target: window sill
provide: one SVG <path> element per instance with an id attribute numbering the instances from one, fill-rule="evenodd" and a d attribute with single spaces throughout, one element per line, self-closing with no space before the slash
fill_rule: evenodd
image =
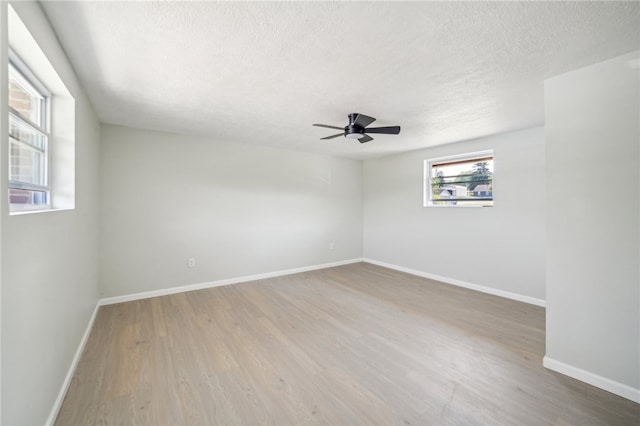
<path id="1" fill-rule="evenodd" d="M 424 207 L 429 208 L 481 208 L 492 208 L 493 206 L 492 205 L 488 205 L 482 206 L 484 205 L 424 205 Z"/>
<path id="2" fill-rule="evenodd" d="M 64 211 L 70 210 L 74 210 L 74 208 L 47 208 L 43 209 L 23 210 L 19 210 L 11 211 L 9 212 L 9 216 L 16 216 L 36 214 Z"/>

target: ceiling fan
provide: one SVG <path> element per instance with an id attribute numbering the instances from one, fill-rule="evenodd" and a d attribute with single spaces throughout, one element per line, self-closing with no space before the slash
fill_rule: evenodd
<path id="1" fill-rule="evenodd" d="M 377 127 L 371 128 L 365 128 L 377 119 L 358 113 L 352 113 L 348 115 L 349 119 L 349 123 L 345 128 L 321 124 L 313 124 L 313 126 L 321 127 L 339 130 L 344 130 L 341 133 L 321 138 L 321 140 L 331 139 L 342 136 L 352 139 L 358 139 L 359 143 L 364 143 L 374 140 L 367 133 L 392 134 L 400 134 L 400 126 Z"/>

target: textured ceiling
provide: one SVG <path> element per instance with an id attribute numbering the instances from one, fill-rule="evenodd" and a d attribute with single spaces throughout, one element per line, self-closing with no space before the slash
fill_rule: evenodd
<path id="1" fill-rule="evenodd" d="M 546 78 L 640 48 L 640 2 L 138 2 L 45 2 L 41 3 L 84 86 L 102 122 L 142 128 L 208 136 L 213 140 L 250 143 L 359 158 L 368 158 L 543 124 L 543 82 Z M 379 119 L 373 126 L 402 125 L 399 136 L 371 135 L 376 139 L 364 145 L 342 137 L 325 141 L 318 140 L 337 131 L 310 126 L 315 122 L 345 127 L 348 112 L 364 113 Z"/>

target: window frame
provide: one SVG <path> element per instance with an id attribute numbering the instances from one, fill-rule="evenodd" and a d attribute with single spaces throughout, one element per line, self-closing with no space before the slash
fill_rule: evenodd
<path id="1" fill-rule="evenodd" d="M 52 208 L 51 185 L 51 131 L 50 127 L 51 101 L 52 95 L 36 75 L 10 47 L 7 67 L 9 75 L 13 75 L 21 84 L 26 86 L 26 90 L 35 94 L 40 98 L 39 105 L 40 113 L 39 122 L 35 122 L 8 105 L 9 121 L 13 119 L 44 137 L 44 149 L 42 150 L 12 136 L 9 130 L 8 161 L 10 171 L 12 166 L 12 161 L 10 149 L 12 140 L 19 144 L 24 144 L 29 148 L 43 153 L 43 163 L 41 173 L 44 178 L 44 185 L 21 181 L 8 179 L 7 201 L 11 212 L 48 210 Z M 9 192 L 13 189 L 45 193 L 45 202 L 40 204 L 26 203 L 11 203 Z M 11 124 L 8 129 L 12 128 Z"/>
<path id="2" fill-rule="evenodd" d="M 495 167 L 495 156 L 493 150 L 485 150 L 483 151 L 471 152 L 428 159 L 424 160 L 423 207 L 450 208 L 472 208 L 493 207 L 495 202 L 494 197 L 495 192 L 493 178 L 492 176 L 492 189 L 490 199 L 484 198 L 463 200 L 457 199 L 445 204 L 441 202 L 446 200 L 433 199 L 433 194 L 432 179 L 438 176 L 433 175 L 434 165 L 450 163 L 472 163 L 476 160 L 489 159 L 493 162 L 493 167 Z M 478 201 L 486 201 L 486 204 L 478 204 Z M 495 172 L 495 169 L 491 175 L 493 176 Z"/>

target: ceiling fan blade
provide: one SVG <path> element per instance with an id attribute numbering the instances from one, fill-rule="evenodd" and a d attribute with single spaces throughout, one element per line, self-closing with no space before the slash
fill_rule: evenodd
<path id="1" fill-rule="evenodd" d="M 334 135 L 321 138 L 321 140 L 323 140 L 332 139 L 340 136 L 344 136 L 344 133 L 340 133 L 335 135 Z"/>
<path id="2" fill-rule="evenodd" d="M 366 134 L 367 133 L 391 134 L 399 134 L 400 132 L 400 126 L 390 126 L 386 127 L 369 128 L 365 129 Z"/>
<path id="3" fill-rule="evenodd" d="M 363 137 L 358 139 L 358 141 L 361 143 L 365 143 L 374 140 L 373 138 L 365 134 Z"/>
<path id="4" fill-rule="evenodd" d="M 344 127 L 339 127 L 327 125 L 321 124 L 311 124 L 314 126 L 327 128 L 339 130 L 344 130 Z"/>
<path id="5" fill-rule="evenodd" d="M 354 119 L 354 124 L 355 124 L 364 128 L 365 127 L 374 122 L 376 119 L 372 117 L 367 116 L 363 114 L 356 114 L 355 121 Z"/>

